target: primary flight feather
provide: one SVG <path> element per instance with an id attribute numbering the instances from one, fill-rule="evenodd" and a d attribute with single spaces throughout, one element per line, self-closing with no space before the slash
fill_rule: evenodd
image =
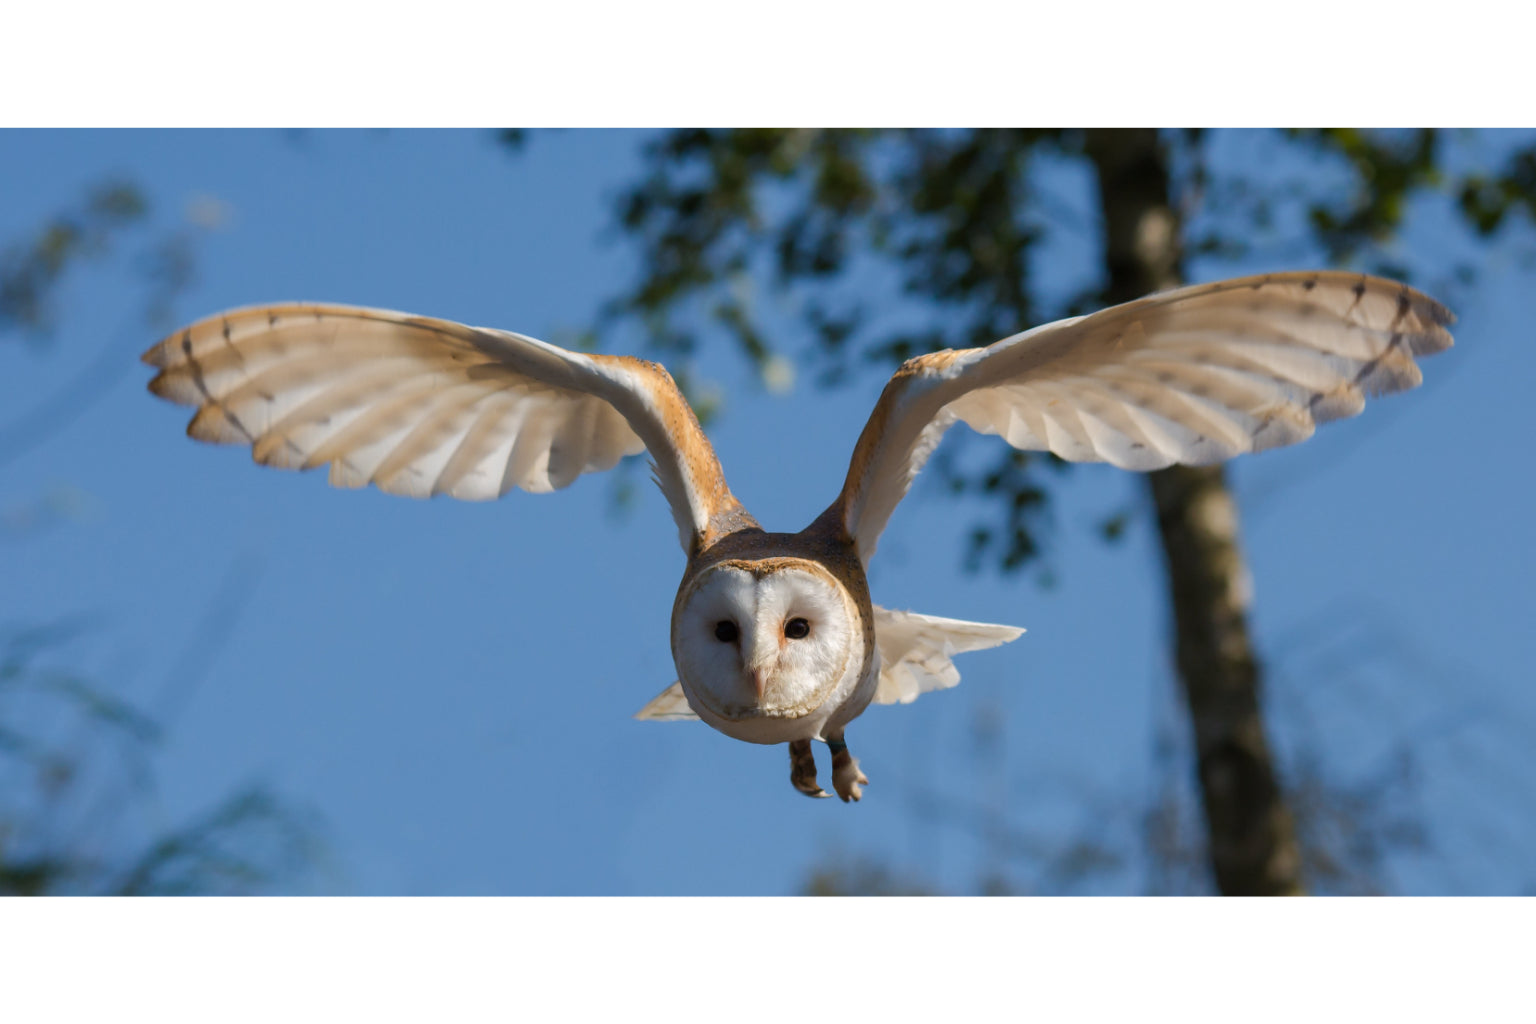
<path id="1" fill-rule="evenodd" d="M 1009 642 L 1023 630 L 883 609 L 870 602 L 865 570 L 889 518 L 947 429 L 957 421 L 1021 448 L 1136 470 L 1213 462 L 1306 439 L 1319 423 L 1361 412 L 1366 397 L 1414 388 L 1422 379 L 1414 358 L 1447 349 L 1453 317 L 1445 307 L 1402 283 L 1345 272 L 1300 272 L 1249 277 L 1183 288 L 1025 331 L 984 348 L 940 351 L 906 361 L 891 378 L 858 440 L 841 493 L 817 520 L 797 534 L 766 533 L 730 492 L 712 447 L 670 375 L 659 365 L 631 357 L 574 353 L 520 334 L 383 310 L 314 303 L 252 307 L 210 317 L 164 339 L 142 357 L 159 371 L 148 386 L 160 397 L 197 408 L 187 433 L 202 441 L 249 444 L 261 464 L 300 469 L 326 466 L 336 487 L 375 485 L 389 493 L 487 500 L 517 488 L 541 494 L 646 450 L 689 560 L 673 607 L 672 647 L 680 678 L 636 716 L 651 719 L 698 718 L 739 740 L 789 744 L 792 784 L 807 795 L 823 796 L 809 742 L 822 739 L 833 751 L 833 786 L 843 800 L 858 800 L 866 778 L 844 743 L 845 727 L 871 703 L 904 703 L 960 680 L 951 656 Z"/>

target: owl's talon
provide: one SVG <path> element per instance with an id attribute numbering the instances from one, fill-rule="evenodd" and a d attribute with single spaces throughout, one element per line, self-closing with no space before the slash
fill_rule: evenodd
<path id="1" fill-rule="evenodd" d="M 859 783 L 868 784 L 868 779 L 860 773 L 856 773 L 855 777 L 851 779 L 835 778 L 834 784 L 841 799 L 845 802 L 859 802 L 863 796 Z"/>
<path id="2" fill-rule="evenodd" d="M 810 740 L 798 740 L 789 742 L 791 766 L 791 781 L 793 786 L 804 795 L 815 798 L 827 798 L 831 795 L 821 788 L 817 779 L 817 772 Z"/>
<path id="3" fill-rule="evenodd" d="M 828 744 L 833 753 L 834 787 L 843 802 L 860 801 L 863 794 L 859 784 L 868 785 L 870 780 L 861 770 L 857 761 L 848 751 L 840 735 L 828 738 Z"/>

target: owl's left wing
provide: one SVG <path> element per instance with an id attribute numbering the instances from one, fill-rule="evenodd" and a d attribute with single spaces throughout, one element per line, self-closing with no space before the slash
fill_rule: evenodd
<path id="1" fill-rule="evenodd" d="M 576 353 L 522 335 L 385 310 L 335 305 L 287 304 L 235 310 L 207 318 L 159 342 L 142 359 L 160 371 L 148 387 L 162 398 L 199 408 L 187 432 L 200 441 L 250 444 L 257 463 L 299 470 L 328 465 L 331 484 L 341 487 L 377 486 L 385 492 L 420 497 L 444 494 L 467 500 L 495 499 L 514 487 L 537 493 L 568 487 L 578 475 L 609 469 L 623 457 L 648 449 L 687 553 L 700 543 L 717 517 L 743 513 L 728 488 L 714 451 L 670 375 L 659 365 L 630 357 Z"/>
<path id="2" fill-rule="evenodd" d="M 946 350 L 910 359 L 893 374 L 858 441 L 843 490 L 829 510 L 867 565 L 887 521 L 949 426 L 958 420 L 1024 450 L 1048 450 L 1070 461 L 1103 461 L 1132 470 L 1154 470 L 1176 463 L 1200 465 L 1304 440 L 1319 423 L 1361 412 L 1366 396 L 1411 389 L 1423 380 L 1414 358 L 1450 347 L 1452 314 L 1438 302 L 1402 283 L 1354 273 L 1325 271 L 1265 275 L 1176 289 L 1079 317 L 1045 325 L 979 349 Z"/>
<path id="3" fill-rule="evenodd" d="M 872 702 L 880 704 L 909 703 L 925 692 L 953 687 L 961 680 L 952 659 L 955 654 L 992 648 L 1016 639 L 1026 631 L 1021 627 L 956 620 L 873 606 L 872 610 L 880 664 L 878 686 Z"/>

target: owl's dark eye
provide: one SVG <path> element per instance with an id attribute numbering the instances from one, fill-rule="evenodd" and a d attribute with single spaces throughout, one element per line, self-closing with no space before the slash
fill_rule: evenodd
<path id="1" fill-rule="evenodd" d="M 717 623 L 714 630 L 714 634 L 717 640 L 724 642 L 734 642 L 738 636 L 738 629 L 735 623 L 729 620 L 722 620 Z"/>
<path id="2" fill-rule="evenodd" d="M 789 639 L 802 639 L 810 633 L 810 625 L 806 619 L 797 617 L 788 621 L 785 626 L 784 635 Z"/>

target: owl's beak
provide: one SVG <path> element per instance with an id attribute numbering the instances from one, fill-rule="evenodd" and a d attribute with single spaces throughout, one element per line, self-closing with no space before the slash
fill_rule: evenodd
<path id="1" fill-rule="evenodd" d="M 760 649 L 752 650 L 746 666 L 746 674 L 750 680 L 754 694 L 757 700 L 761 701 L 764 697 L 767 681 L 771 674 L 777 655 L 777 651 L 764 651 Z"/>

